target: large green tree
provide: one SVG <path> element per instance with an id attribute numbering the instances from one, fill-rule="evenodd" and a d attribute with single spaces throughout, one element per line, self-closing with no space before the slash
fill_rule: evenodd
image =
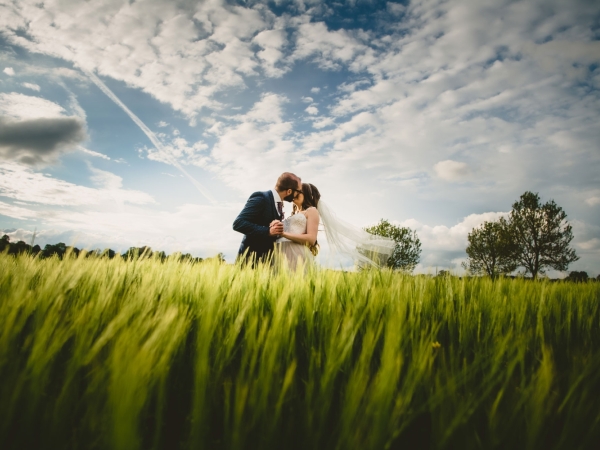
<path id="1" fill-rule="evenodd" d="M 534 279 L 540 274 L 544 274 L 547 268 L 563 271 L 568 269 L 569 264 L 579 259 L 574 249 L 569 246 L 573 238 L 572 227 L 567 221 L 567 214 L 552 199 L 543 205 L 538 194 L 527 190 L 514 205 L 509 217 L 509 234 L 514 246 L 513 258 L 516 264 L 525 268 L 526 272 L 531 274 Z"/>
<path id="2" fill-rule="evenodd" d="M 381 219 L 378 224 L 364 229 L 366 231 L 375 235 L 387 237 L 393 239 L 396 243 L 394 250 L 386 265 L 391 268 L 394 269 L 412 272 L 418 263 L 420 258 L 421 250 L 421 243 L 417 235 L 416 231 L 411 230 L 410 228 L 397 226 L 392 224 L 388 220 Z"/>
<path id="3" fill-rule="evenodd" d="M 468 244 L 466 251 L 468 258 L 467 262 L 463 263 L 464 268 L 473 274 L 480 274 L 484 273 L 494 279 L 500 275 L 509 273 L 515 270 L 517 265 L 514 259 L 514 245 L 510 238 L 509 231 L 509 225 L 505 218 L 501 218 L 497 221 L 491 222 L 486 222 L 478 228 L 474 228 L 468 236 Z"/>

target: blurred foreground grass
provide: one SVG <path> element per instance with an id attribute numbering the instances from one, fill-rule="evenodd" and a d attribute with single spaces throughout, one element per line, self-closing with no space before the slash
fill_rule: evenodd
<path id="1" fill-rule="evenodd" d="M 191 265 L 174 261 L 69 258 L 41 260 L 26 256 L 0 255 L 0 440 L 3 449 L 272 449 L 497 448 L 558 449 L 597 448 L 600 432 L 600 283 L 580 284 L 481 279 L 433 278 L 372 271 L 352 273 L 325 270 L 308 273 L 272 273 L 266 268 L 254 270 L 212 262 Z"/>

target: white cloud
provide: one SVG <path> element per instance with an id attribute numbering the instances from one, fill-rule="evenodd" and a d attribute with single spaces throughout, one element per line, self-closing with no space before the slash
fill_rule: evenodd
<path id="1" fill-rule="evenodd" d="M 319 114 L 317 113 L 319 112 L 318 108 L 312 105 L 308 107 L 305 110 L 308 114 L 313 115 Z"/>
<path id="2" fill-rule="evenodd" d="M 83 147 L 79 147 L 79 150 L 89 155 L 107 160 L 111 160 L 112 159 L 108 156 L 102 153 L 87 149 L 88 148 Z"/>
<path id="3" fill-rule="evenodd" d="M 24 0 L 4 9 L 0 25 L 9 41 L 33 51 L 59 57 L 87 70 L 122 81 L 133 87 L 139 88 L 192 118 L 204 107 L 211 108 L 220 106 L 213 96 L 224 89 L 235 86 L 245 86 L 243 75 L 253 75 L 262 66 L 268 76 L 279 76 L 281 70 L 276 67 L 278 41 L 273 34 L 257 39 L 265 47 L 255 55 L 250 38 L 270 28 L 260 8 L 256 9 L 230 5 L 220 0 L 201 2 L 192 7 L 159 1 L 125 4 L 110 2 L 40 3 L 33 0 Z M 19 34 L 21 29 L 27 29 L 27 38 Z"/>
<path id="4" fill-rule="evenodd" d="M 315 129 L 319 129 L 327 127 L 332 125 L 336 122 L 330 117 L 319 117 L 313 122 L 313 126 Z"/>
<path id="5" fill-rule="evenodd" d="M 21 85 L 29 89 L 39 92 L 41 88 L 40 87 L 39 85 L 33 83 L 23 82 Z"/>
<path id="6" fill-rule="evenodd" d="M 259 32 L 252 40 L 263 49 L 255 54 L 262 62 L 262 68 L 266 75 L 272 77 L 280 77 L 290 70 L 290 66 L 285 61 L 285 55 L 283 48 L 287 41 L 284 31 L 279 29 L 273 30 L 266 30 Z"/>
<path id="7" fill-rule="evenodd" d="M 170 124 L 164 121 L 159 121 L 157 125 L 159 128 L 163 128 L 168 126 Z"/>
<path id="8" fill-rule="evenodd" d="M 301 96 L 301 100 L 305 103 L 312 103 L 314 101 L 312 97 L 307 97 L 303 96 L 302 98 Z"/>
<path id="9" fill-rule="evenodd" d="M 91 188 L 71 183 L 38 173 L 24 166 L 10 163 L 2 163 L 0 167 L 0 195 L 17 200 L 48 205 L 68 206 L 93 205 L 103 205 L 107 206 L 126 203 L 135 204 L 147 204 L 154 203 L 154 199 L 149 195 L 141 191 L 121 189 L 122 178 L 110 173 L 91 168 L 95 182 L 101 185 L 101 188 Z"/>
<path id="10" fill-rule="evenodd" d="M 187 164 L 191 164 L 202 167 L 206 166 L 208 161 L 207 144 L 201 141 L 198 141 L 192 144 L 188 142 L 185 138 L 176 136 L 169 141 L 161 149 L 153 148 L 145 148 L 139 152 L 146 155 L 149 159 L 167 164 L 172 165 L 174 161 L 181 161 Z"/>
<path id="11" fill-rule="evenodd" d="M 234 116 L 232 123 L 216 122 L 207 133 L 216 140 L 205 167 L 214 172 L 227 184 L 248 195 L 255 186 L 265 185 L 270 186 L 282 172 L 293 169 L 299 156 L 295 151 L 295 145 L 291 134 L 292 124 L 283 119 L 283 106 L 289 101 L 286 97 L 271 93 L 267 93 L 245 114 Z"/>
<path id="12" fill-rule="evenodd" d="M 318 94 L 320 92 L 321 88 L 317 87 L 312 87 L 314 88 L 311 88 L 310 92 L 313 94 Z"/>
<path id="13" fill-rule="evenodd" d="M 590 206 L 595 206 L 600 204 L 600 197 L 590 197 L 585 200 L 585 202 Z"/>
<path id="14" fill-rule="evenodd" d="M 90 164 L 87 165 L 92 175 L 89 179 L 100 188 L 103 188 L 107 190 L 112 192 L 121 190 L 123 183 L 123 178 L 111 172 L 102 170 L 94 167 Z"/>
<path id="15" fill-rule="evenodd" d="M 422 245 L 422 255 L 420 263 L 416 270 L 419 273 L 431 273 L 434 268 L 459 270 L 461 261 L 466 257 L 464 253 L 468 243 L 467 237 L 470 232 L 487 221 L 495 221 L 509 214 L 506 212 L 489 212 L 480 214 L 472 214 L 464 218 L 454 226 L 438 225 L 433 226 L 424 224 L 414 219 L 409 219 L 395 224 L 410 228 L 416 231 Z"/>
<path id="16" fill-rule="evenodd" d="M 584 250 L 600 250 L 600 239 L 598 238 L 594 238 L 587 241 L 578 243 L 578 247 L 579 247 Z"/>
<path id="17" fill-rule="evenodd" d="M 225 205 L 213 206 L 186 204 L 179 206 L 173 211 L 161 211 L 142 209 L 138 207 L 116 208 L 104 211 L 66 210 L 31 209 L 14 207 L 0 202 L 0 214 L 10 213 L 12 218 L 18 215 L 23 219 L 36 219 L 42 223 L 37 226 L 36 242 L 43 247 L 47 243 L 56 243 L 60 241 L 81 248 L 111 248 L 122 253 L 130 247 L 148 245 L 157 250 L 162 250 L 168 253 L 179 251 L 205 257 L 224 252 L 229 262 L 234 262 L 242 235 L 223 225 L 232 223 L 243 205 Z M 23 240 L 30 243 L 32 231 L 21 228 L 8 234 L 12 241 Z"/>
<path id="18" fill-rule="evenodd" d="M 18 119 L 29 119 L 42 117 L 46 118 L 66 116 L 66 112 L 64 108 L 53 102 L 37 96 L 30 96 L 13 92 L 11 93 L 0 93 L 0 114 L 6 115 Z"/>
<path id="19" fill-rule="evenodd" d="M 447 160 L 438 162 L 434 166 L 434 170 L 437 176 L 442 179 L 448 181 L 459 181 L 464 179 L 468 175 L 470 171 L 468 165 L 463 162 L 459 162 L 451 160 Z"/>
<path id="20" fill-rule="evenodd" d="M 5 67 L 3 71 L 4 73 L 10 76 L 14 76 L 15 72 L 13 68 L 11 67 Z"/>
<path id="21" fill-rule="evenodd" d="M 360 64 L 365 64 L 370 58 L 373 52 L 370 48 L 361 41 L 356 35 L 343 29 L 335 31 L 329 31 L 324 22 L 311 22 L 299 25 L 296 38 L 296 47 L 291 58 L 298 59 L 313 58 L 321 68 L 329 70 L 335 70 L 340 68 L 342 64 L 348 64 L 355 70 L 359 69 L 358 59 L 354 59 L 361 54 Z M 360 36 L 366 38 L 366 36 Z"/>
<path id="22" fill-rule="evenodd" d="M 398 3 L 388 2 L 387 1 L 386 5 L 389 12 L 394 15 L 399 15 L 406 11 L 406 7 L 403 5 Z"/>
<path id="23" fill-rule="evenodd" d="M 30 209 L 17 206 L 7 203 L 0 201 L 0 215 L 2 215 L 17 219 L 28 220 L 26 219 L 36 218 L 37 216 L 36 212 Z"/>
<path id="24" fill-rule="evenodd" d="M 450 227 L 443 225 L 430 226 L 411 219 L 400 222 L 400 225 L 416 230 L 424 249 L 443 251 L 451 251 L 464 250 L 467 245 L 467 234 L 485 222 L 497 221 L 500 217 L 508 216 L 508 212 L 488 212 L 480 214 L 472 214 L 462 219 L 462 221 Z"/>

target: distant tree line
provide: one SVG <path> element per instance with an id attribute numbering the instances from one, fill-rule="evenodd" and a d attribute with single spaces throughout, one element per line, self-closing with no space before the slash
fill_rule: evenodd
<path id="1" fill-rule="evenodd" d="M 16 255 L 26 253 L 43 258 L 49 258 L 55 256 L 61 259 L 67 254 L 71 254 L 77 257 L 83 251 L 76 247 L 68 246 L 61 242 L 57 244 L 47 244 L 43 249 L 38 245 L 31 245 L 21 240 L 15 243 L 10 242 L 10 237 L 5 234 L 0 239 L 0 253 L 5 252 L 12 255 Z M 153 251 L 150 247 L 144 246 L 142 247 L 131 247 L 124 253 L 120 254 L 111 249 L 100 250 L 98 249 L 85 252 L 86 257 L 106 257 L 110 259 L 119 256 L 124 259 L 129 260 L 140 258 L 157 258 L 163 261 L 169 257 L 164 251 Z M 174 253 L 170 257 L 175 258 L 182 262 L 187 262 L 198 263 L 206 260 L 200 257 L 195 257 L 188 253 L 183 254 L 179 253 Z M 220 253 L 209 260 L 215 258 L 222 262 L 225 262 L 224 253 Z"/>
<path id="2" fill-rule="evenodd" d="M 546 273 L 547 269 L 566 271 L 571 263 L 579 259 L 574 249 L 569 246 L 573 238 L 572 228 L 567 219 L 567 214 L 552 200 L 542 204 L 539 194 L 527 191 L 512 206 L 512 210 L 507 218 L 503 217 L 496 221 L 484 222 L 479 228 L 474 228 L 468 236 L 468 244 L 466 251 L 468 258 L 463 267 L 473 275 L 486 274 L 493 278 L 511 273 L 520 268 L 534 279 Z M 570 273 L 567 279 L 573 281 L 587 281 L 588 273 L 575 271 Z"/>

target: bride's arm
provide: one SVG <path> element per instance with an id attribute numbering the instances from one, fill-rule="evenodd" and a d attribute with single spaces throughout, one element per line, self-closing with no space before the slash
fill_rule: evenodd
<path id="1" fill-rule="evenodd" d="M 318 228 L 319 222 L 319 214 L 316 208 L 310 208 L 306 210 L 307 220 L 307 230 L 306 234 L 298 234 L 285 232 L 280 236 L 282 236 L 296 243 L 314 245 L 317 239 Z"/>

